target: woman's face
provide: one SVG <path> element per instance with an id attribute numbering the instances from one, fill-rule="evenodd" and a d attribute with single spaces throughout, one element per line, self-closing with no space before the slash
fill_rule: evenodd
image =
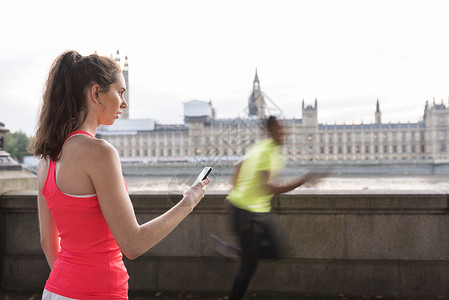
<path id="1" fill-rule="evenodd" d="M 99 96 L 98 100 L 103 107 L 101 115 L 100 123 L 106 125 L 112 125 L 119 117 L 122 112 L 122 110 L 126 108 L 127 104 L 124 99 L 124 93 L 126 89 L 125 81 L 123 75 L 120 73 L 118 80 L 110 85 L 108 92 L 99 92 Z"/>

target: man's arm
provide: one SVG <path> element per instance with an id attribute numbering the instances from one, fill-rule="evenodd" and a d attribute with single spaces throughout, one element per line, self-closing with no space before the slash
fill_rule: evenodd
<path id="1" fill-rule="evenodd" d="M 303 176 L 290 181 L 281 183 L 277 182 L 269 182 L 270 175 L 270 171 L 261 171 L 262 187 L 266 190 L 268 194 L 280 194 L 288 192 L 310 181 L 314 181 L 326 176 L 328 174 L 322 173 L 309 172 Z"/>

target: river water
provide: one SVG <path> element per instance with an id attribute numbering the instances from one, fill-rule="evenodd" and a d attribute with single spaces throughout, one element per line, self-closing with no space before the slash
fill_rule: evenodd
<path id="1" fill-rule="evenodd" d="M 332 190 L 411 190 L 444 191 L 449 192 L 449 175 L 396 176 L 362 175 L 360 176 L 332 176 L 324 178 L 312 185 L 308 184 L 297 189 Z M 184 185 L 189 185 L 194 181 L 195 176 L 178 175 L 176 176 L 166 176 L 144 175 L 140 176 L 132 175 L 124 175 L 130 192 L 181 192 Z M 230 175 L 224 175 L 216 176 L 210 175 L 211 182 L 208 186 L 208 192 L 216 192 L 225 193 L 229 191 L 230 187 Z M 284 176 L 278 180 L 288 180 L 294 178 L 290 176 Z"/>

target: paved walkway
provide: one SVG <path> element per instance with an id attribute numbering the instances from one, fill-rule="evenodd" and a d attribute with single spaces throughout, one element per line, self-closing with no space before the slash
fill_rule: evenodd
<path id="1" fill-rule="evenodd" d="M 246 295 L 245 300 L 440 300 L 443 298 L 421 297 L 387 298 L 382 296 L 372 297 L 346 297 L 343 295 L 339 295 L 327 297 L 304 295 L 278 295 L 256 294 L 251 292 Z M 227 300 L 226 296 L 215 293 L 211 294 L 190 293 L 188 292 L 182 291 L 175 293 L 166 293 L 154 292 L 143 294 L 130 294 L 129 300 L 181 300 L 185 299 L 196 300 Z M 18 291 L 0 290 L 0 300 L 41 300 L 41 292 L 29 291 Z"/>
<path id="2" fill-rule="evenodd" d="M 154 292 L 146 294 L 130 294 L 129 300 L 179 300 L 187 299 L 194 300 L 225 300 L 228 298 L 224 295 L 216 294 L 204 294 L 183 292 L 175 293 L 157 293 Z M 41 296 L 42 296 L 40 292 L 28 292 L 8 291 L 0 290 L 0 300 L 41 300 Z M 294 296 L 296 297 L 272 296 L 265 296 L 250 294 L 244 299 L 253 300 L 292 300 L 296 299 L 301 300 L 321 300 L 321 299 L 325 300 L 325 298 L 302 297 Z"/>
<path id="3" fill-rule="evenodd" d="M 212 294 L 204 294 L 181 291 L 177 293 L 168 293 L 154 292 L 142 294 L 130 294 L 129 300 L 180 300 L 186 299 L 197 300 L 226 300 L 227 298 L 225 295 L 216 293 Z M 41 300 L 42 292 L 28 291 L 22 291 L 0 290 L 0 300 Z M 252 300 L 295 300 L 293 299 L 302 300 L 322 300 L 333 299 L 335 298 L 307 297 L 293 296 L 267 295 L 258 295 L 250 292 L 245 299 Z M 334 299 L 344 300 L 344 298 L 338 297 Z"/>

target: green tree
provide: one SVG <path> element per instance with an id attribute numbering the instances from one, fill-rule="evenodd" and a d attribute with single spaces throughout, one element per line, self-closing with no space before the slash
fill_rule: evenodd
<path id="1" fill-rule="evenodd" d="M 25 133 L 18 131 L 20 132 L 11 133 L 9 132 L 5 134 L 5 150 L 15 159 L 20 163 L 24 162 L 23 161 L 23 157 L 29 155 L 27 151 L 27 147 L 29 140 Z"/>

